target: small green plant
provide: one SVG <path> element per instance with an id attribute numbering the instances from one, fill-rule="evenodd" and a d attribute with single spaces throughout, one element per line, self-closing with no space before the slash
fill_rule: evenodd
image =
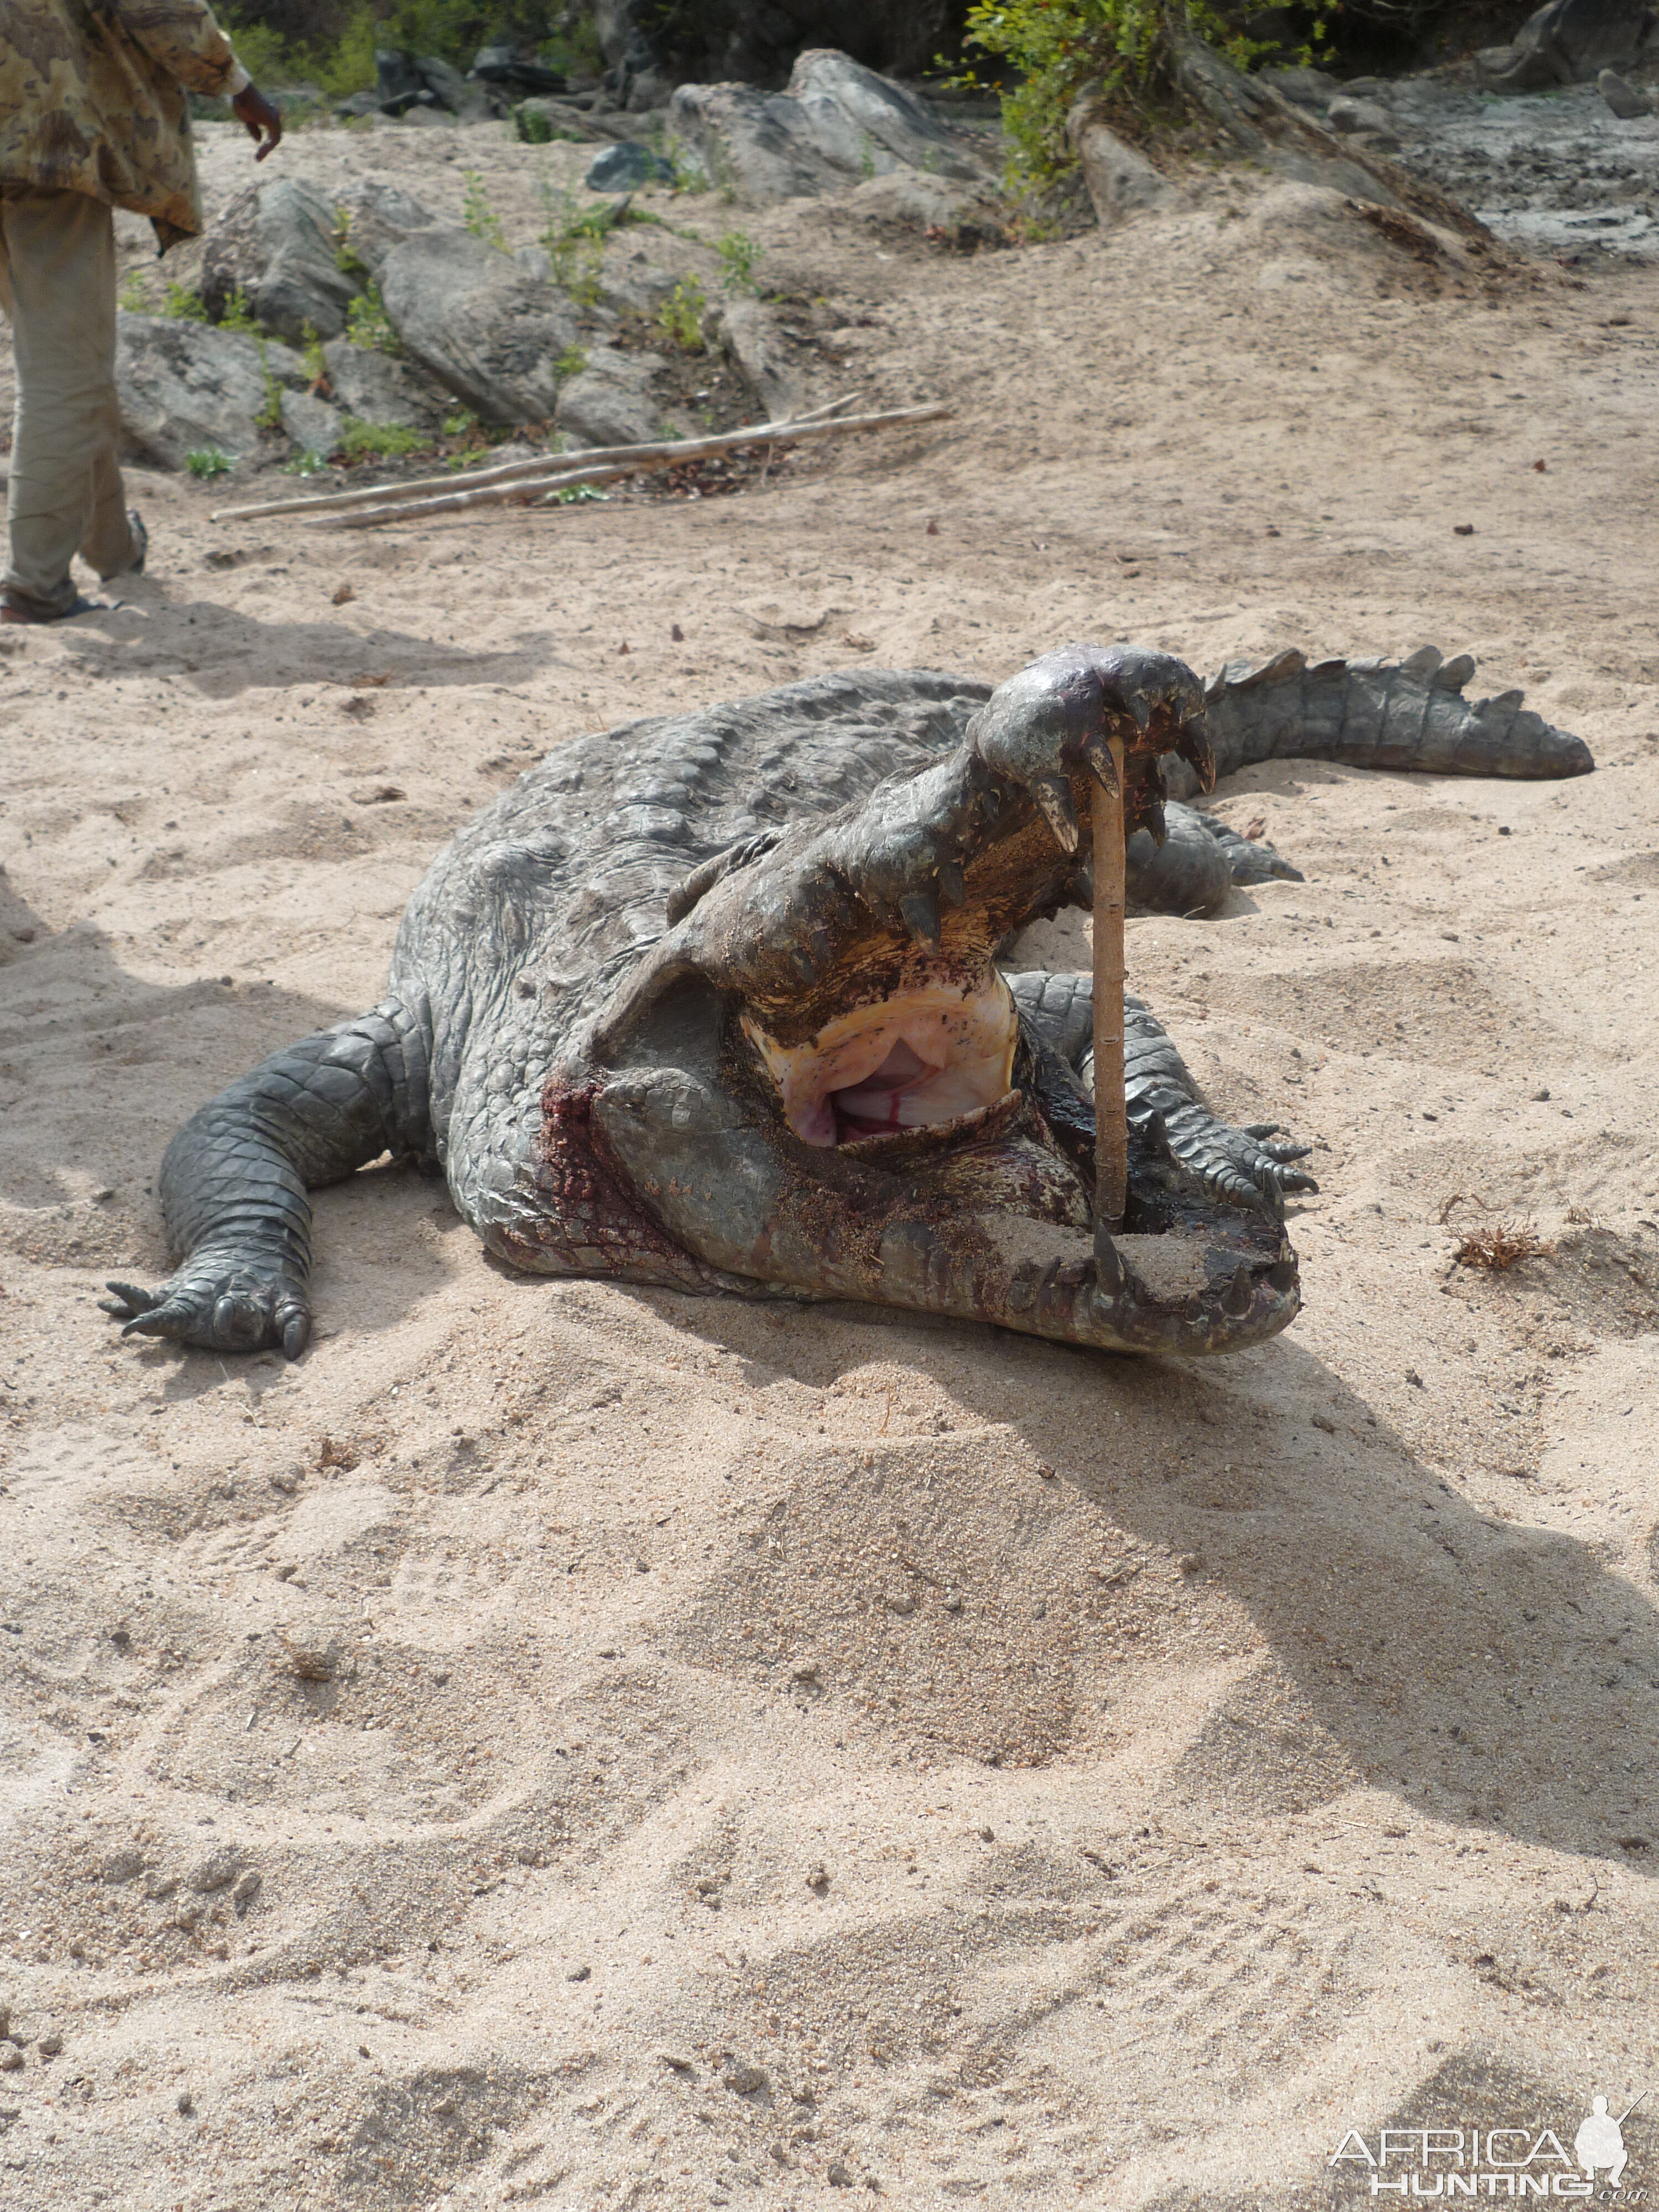
<path id="1" fill-rule="evenodd" d="M 866 181 L 873 178 L 876 173 L 876 149 L 873 139 L 867 132 L 860 134 L 860 172 L 861 178 Z"/>
<path id="2" fill-rule="evenodd" d="M 684 352 L 696 352 L 703 349 L 702 325 L 707 303 L 702 283 L 696 276 L 682 278 L 659 308 L 657 321 L 665 337 Z"/>
<path id="3" fill-rule="evenodd" d="M 444 418 L 441 428 L 444 436 L 451 438 L 465 437 L 482 430 L 482 423 L 476 413 L 469 410 L 462 410 Z"/>
<path id="4" fill-rule="evenodd" d="M 129 274 L 120 290 L 118 303 L 123 311 L 137 313 L 148 313 L 149 310 L 149 298 L 147 283 L 142 271 L 136 270 Z"/>
<path id="5" fill-rule="evenodd" d="M 604 501 L 610 496 L 592 485 L 566 485 L 550 494 L 545 503 L 571 504 Z"/>
<path id="6" fill-rule="evenodd" d="M 673 173 L 672 188 L 675 192 L 696 195 L 705 192 L 709 189 L 710 179 L 708 171 L 701 159 L 680 140 L 665 138 L 656 149 L 669 164 Z"/>
<path id="7" fill-rule="evenodd" d="M 474 169 L 464 172 L 465 185 L 463 204 L 463 220 L 465 228 L 488 246 L 501 251 L 506 251 L 505 234 L 501 219 L 490 203 L 481 173 Z"/>
<path id="8" fill-rule="evenodd" d="M 328 465 L 327 456 L 313 449 L 306 449 L 283 465 L 283 472 L 303 477 L 308 477 L 325 470 Z"/>
<path id="9" fill-rule="evenodd" d="M 408 426 L 370 423 L 357 418 L 347 417 L 337 450 L 349 461 L 371 458 L 398 458 L 421 449 L 429 442 L 419 430 Z"/>
<path id="10" fill-rule="evenodd" d="M 368 280 L 370 272 L 367 264 L 349 242 L 351 216 L 349 209 L 343 204 L 337 204 L 335 211 L 336 218 L 334 260 L 337 269 L 344 275 L 365 282 Z"/>
<path id="11" fill-rule="evenodd" d="M 264 396 L 264 400 L 255 417 L 256 422 L 262 429 L 280 430 L 283 427 L 283 389 L 270 367 L 264 338 L 256 338 Z"/>
<path id="12" fill-rule="evenodd" d="M 185 457 L 186 470 L 192 477 L 200 480 L 209 480 L 230 471 L 234 465 L 234 459 L 216 447 L 188 451 Z"/>
<path id="13" fill-rule="evenodd" d="M 512 110 L 516 137 L 521 143 L 544 144 L 557 141 L 574 141 L 579 134 L 558 126 L 550 118 L 544 108 L 525 103 Z"/>
<path id="14" fill-rule="evenodd" d="M 258 336 L 258 326 L 245 289 L 239 286 L 230 295 L 219 319 L 220 327 L 249 336 Z"/>
<path id="15" fill-rule="evenodd" d="M 168 318 L 205 323 L 210 319 L 199 290 L 171 282 L 167 286 L 162 313 Z"/>
<path id="16" fill-rule="evenodd" d="M 720 238 L 716 249 L 720 261 L 721 289 L 727 292 L 752 293 L 757 289 L 753 275 L 763 252 L 757 243 L 741 231 L 732 231 Z"/>
<path id="17" fill-rule="evenodd" d="M 556 363 L 556 374 L 562 380 L 580 376 L 588 367 L 588 356 L 580 346 L 573 345 L 565 349 Z"/>
<path id="18" fill-rule="evenodd" d="M 320 335 L 314 324 L 308 321 L 302 325 L 302 356 L 307 377 L 313 392 L 328 387 L 329 377 Z"/>
<path id="19" fill-rule="evenodd" d="M 350 302 L 347 314 L 347 337 L 352 344 L 366 350 L 376 350 L 395 356 L 401 353 L 401 344 L 387 314 L 378 285 L 370 282 L 362 294 Z"/>

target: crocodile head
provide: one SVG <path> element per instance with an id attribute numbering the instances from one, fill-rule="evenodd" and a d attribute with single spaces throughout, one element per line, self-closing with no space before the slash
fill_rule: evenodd
<path id="1" fill-rule="evenodd" d="M 1074 1075 L 1024 1025 L 996 956 L 1013 932 L 1091 894 L 1090 786 L 1114 775 L 1108 739 L 1121 740 L 1127 826 L 1159 829 L 1159 752 L 1203 753 L 1188 726 L 1200 702 L 1195 678 L 1165 657 L 1074 647 L 1048 657 L 993 693 L 956 753 L 884 786 L 840 816 L 737 847 L 690 877 L 669 903 L 669 928 L 545 1086 L 540 1153 L 553 1204 L 581 1212 L 578 1249 L 618 1271 L 685 1284 L 849 1297 L 968 1317 L 1101 1348 L 1189 1353 L 1238 1348 L 1283 1328 L 1298 1310 L 1295 1257 L 1272 1215 L 1209 1197 L 1152 1141 L 1132 1141 L 1129 1204 L 1121 1234 L 1097 1241 L 1093 1228 L 1093 1105 Z M 521 1264 L 538 1264 L 520 1236 L 503 1249 Z"/>

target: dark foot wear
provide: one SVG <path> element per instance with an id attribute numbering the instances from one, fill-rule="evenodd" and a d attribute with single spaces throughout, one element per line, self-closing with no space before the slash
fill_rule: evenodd
<path id="1" fill-rule="evenodd" d="M 148 544 L 147 530 L 137 510 L 129 510 L 127 517 L 136 550 L 136 557 L 129 563 L 128 573 L 140 575 L 144 569 Z"/>
<path id="2" fill-rule="evenodd" d="M 27 606 L 11 601 L 0 602 L 0 623 L 23 624 L 44 624 L 64 620 L 98 609 L 104 604 L 77 594 L 71 603 L 62 608 L 52 610 L 36 605 Z"/>

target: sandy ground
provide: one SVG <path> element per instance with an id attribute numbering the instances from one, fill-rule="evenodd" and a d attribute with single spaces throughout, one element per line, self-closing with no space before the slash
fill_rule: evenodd
<path id="1" fill-rule="evenodd" d="M 1653 587 L 1658 273 L 1425 264 L 1352 216 L 1251 179 L 1158 225 L 970 259 L 902 247 L 820 207 L 750 218 L 772 283 L 823 300 L 841 336 L 807 362 L 810 389 L 953 400 L 953 422 L 794 465 L 724 501 L 595 505 L 350 537 L 210 522 L 210 491 L 141 477 L 153 556 L 118 611 L 0 640 L 5 771 L 0 829 L 0 1990 L 15 2039 L 0 2072 L 0 2200 L 9 2210 L 654 2204 L 1083 2205 L 1176 2212 L 1370 2201 L 1346 2128 L 1547 2126 L 1567 2144 L 1596 2092 L 1619 2113 L 1659 2072 L 1659 1171 L 1653 1158 L 1659 775 Z M 1599 773 L 1565 786 L 1435 781 L 1313 766 L 1255 770 L 1220 797 L 1306 870 L 1203 923 L 1132 921 L 1130 968 L 1225 1113 L 1288 1122 L 1313 1142 L 1323 1192 L 1294 1215 L 1307 1309 L 1284 1338 L 1224 1364 L 1141 1365 L 851 1306 L 790 1311 L 511 1277 L 487 1263 L 436 1182 L 382 1168 L 318 1200 L 315 1348 L 294 1367 L 118 1342 L 94 1305 L 103 1278 L 163 1267 L 152 1178 L 178 1121 L 271 1047 L 374 1000 L 403 902 L 446 834 L 523 764 L 576 732 L 860 660 L 1003 673 L 1075 635 L 1155 641 L 1205 668 L 1245 653 L 1461 648 L 1593 745 Z M 1452 1265 L 1459 1194 L 1533 1222 L 1552 1254 L 1497 1277 Z M 289 142 L 289 170 L 380 159 L 386 135 Z M 1629 2121 L 1625 2197 L 1659 2185 L 1653 2103 Z M 477 160 L 505 205 L 516 153 L 481 131 Z M 292 1656 L 334 1643 L 333 1679 L 304 1680 Z M 757 635 L 763 607 L 793 613 L 798 637 Z"/>

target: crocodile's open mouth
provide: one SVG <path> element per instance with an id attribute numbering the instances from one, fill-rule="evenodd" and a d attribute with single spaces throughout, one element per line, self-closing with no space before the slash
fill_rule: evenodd
<path id="1" fill-rule="evenodd" d="M 803 1143 L 824 1149 L 902 1130 L 949 1125 L 994 1104 L 1010 1092 L 1018 1030 L 1017 1012 L 1006 982 L 988 961 L 968 969 L 942 963 L 894 995 L 854 1006 L 825 1024 L 810 1040 L 790 1047 L 770 1036 L 751 1013 L 744 1014 L 742 1026 L 775 1085 L 787 1125 Z"/>

